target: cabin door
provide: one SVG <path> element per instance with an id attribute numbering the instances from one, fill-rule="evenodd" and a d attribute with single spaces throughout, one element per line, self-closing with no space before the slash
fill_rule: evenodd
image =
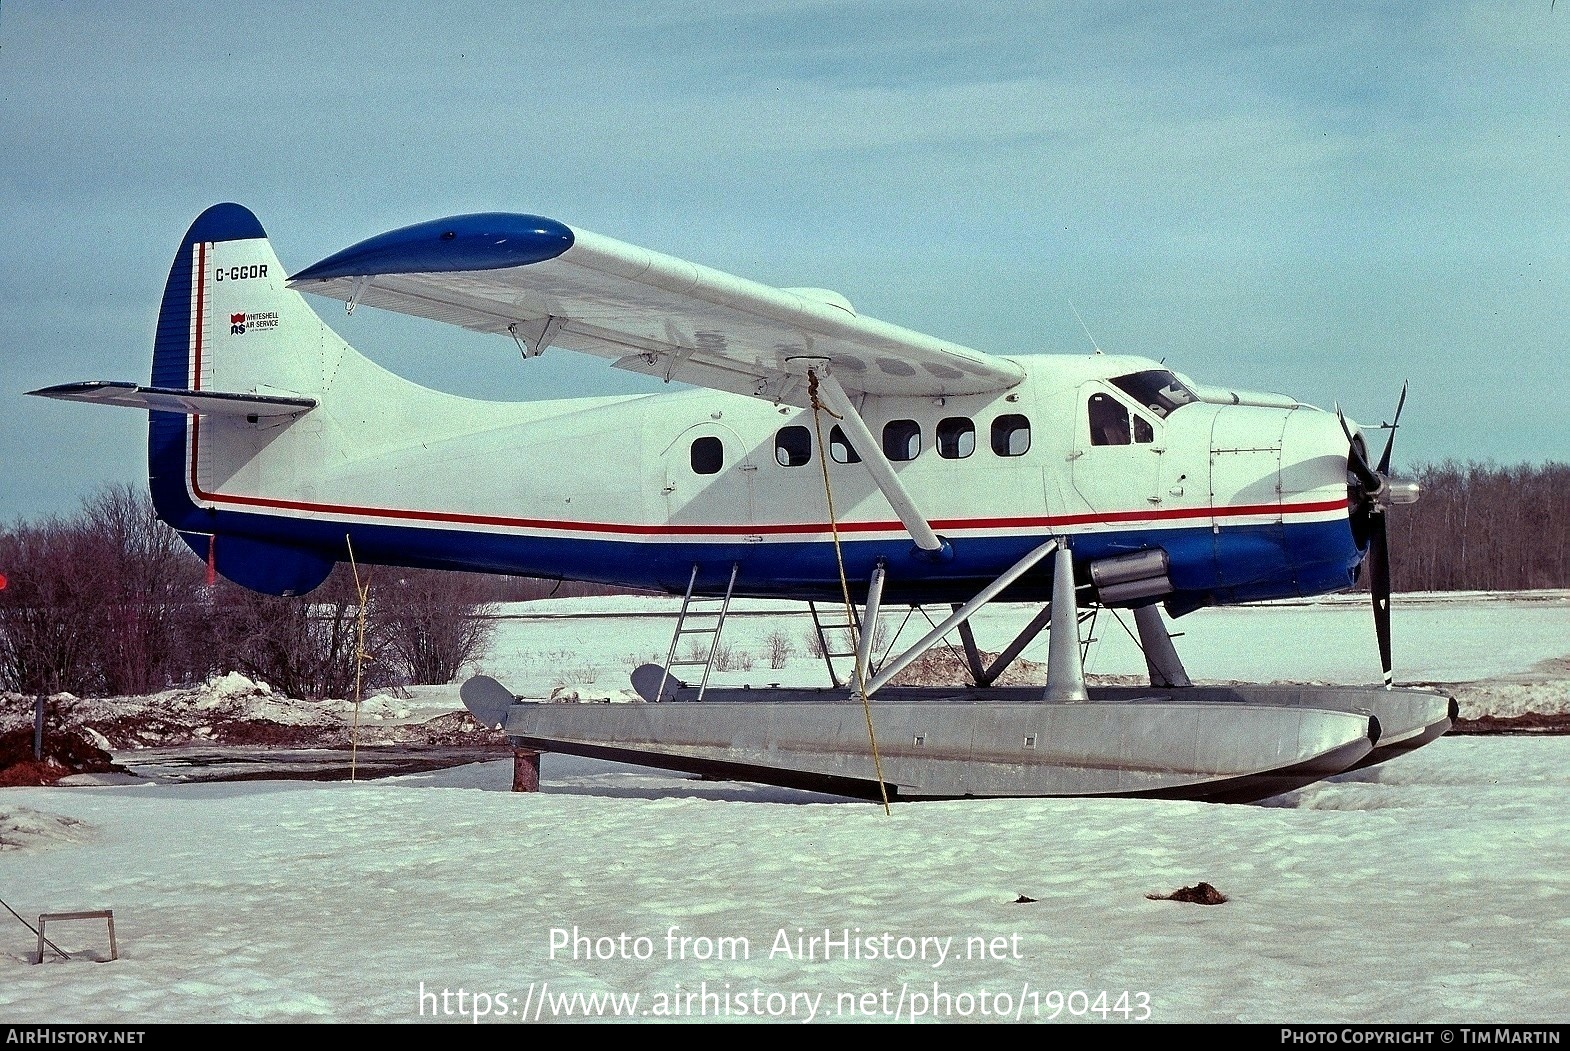
<path id="1" fill-rule="evenodd" d="M 729 527 L 751 526 L 755 519 L 754 497 L 757 468 L 753 452 L 731 428 L 712 422 L 703 422 L 683 431 L 663 454 L 663 493 L 667 523 L 671 525 Z"/>
<path id="2" fill-rule="evenodd" d="M 1082 385 L 1076 408 L 1077 419 L 1071 473 L 1074 488 L 1093 511 L 1104 513 L 1146 513 L 1160 506 L 1158 488 L 1163 446 L 1162 423 L 1128 404 L 1113 388 L 1098 381 Z"/>

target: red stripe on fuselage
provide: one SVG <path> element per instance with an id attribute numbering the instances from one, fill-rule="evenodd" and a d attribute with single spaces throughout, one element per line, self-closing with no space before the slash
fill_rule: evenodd
<path id="1" fill-rule="evenodd" d="M 822 534 L 830 532 L 828 523 L 661 525 L 580 522 L 394 508 L 380 508 L 202 493 L 203 499 L 240 506 L 424 522 L 644 536 L 658 536 Z M 1134 522 L 1165 522 L 1222 517 L 1299 514 L 1345 510 L 1346 499 L 1291 505 L 1255 505 L 1234 507 L 1098 513 L 1049 516 L 933 520 L 934 530 L 1035 529 L 1091 524 Z M 902 523 L 895 521 L 838 523 L 841 533 L 904 531 Z"/>

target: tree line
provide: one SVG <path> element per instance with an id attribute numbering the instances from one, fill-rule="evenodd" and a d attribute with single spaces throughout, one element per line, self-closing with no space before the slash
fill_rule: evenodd
<path id="1" fill-rule="evenodd" d="M 1553 462 L 1537 465 L 1501 466 L 1489 463 L 1446 462 L 1419 465 L 1405 474 L 1420 483 L 1423 493 L 1416 504 L 1391 508 L 1387 511 L 1393 586 L 1395 591 L 1464 590 L 1516 590 L 1570 587 L 1570 464 Z"/>
<path id="2" fill-rule="evenodd" d="M 0 571 L 7 579 L 0 593 L 0 690 L 49 694 L 65 691 L 82 696 L 140 695 L 236 670 L 295 697 L 352 697 L 358 673 L 364 690 L 392 685 L 451 682 L 466 664 L 482 655 L 492 635 L 492 603 L 595 592 L 592 586 L 519 578 L 384 567 L 360 569 L 367 581 L 362 659 L 361 602 L 351 566 L 341 565 L 309 597 L 283 598 L 258 594 L 218 578 L 209 583 L 206 565 L 171 528 L 158 520 L 145 493 L 122 486 L 97 493 L 76 513 L 0 528 Z"/>

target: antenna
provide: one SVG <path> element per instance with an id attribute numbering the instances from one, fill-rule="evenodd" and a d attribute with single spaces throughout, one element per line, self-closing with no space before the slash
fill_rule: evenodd
<path id="1" fill-rule="evenodd" d="M 1098 355 L 1103 353 L 1072 301 L 1071 297 L 1066 296 L 1071 309 L 1085 332 L 1093 347 Z"/>

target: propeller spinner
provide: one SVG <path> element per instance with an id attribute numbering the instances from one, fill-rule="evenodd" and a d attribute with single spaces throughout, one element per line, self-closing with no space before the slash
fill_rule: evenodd
<path id="1" fill-rule="evenodd" d="M 1354 516 L 1362 517 L 1369 540 L 1368 562 L 1375 626 L 1385 686 L 1388 690 L 1393 684 L 1390 625 L 1390 573 L 1386 510 L 1389 506 L 1411 504 L 1420 497 L 1419 483 L 1411 481 L 1392 481 L 1389 472 L 1393 445 L 1408 387 L 1404 383 L 1394 417 L 1387 427 L 1390 433 L 1377 466 L 1370 466 L 1362 439 L 1355 437 L 1339 409 L 1337 414 L 1350 446 L 1348 460 L 1349 490 Z"/>

